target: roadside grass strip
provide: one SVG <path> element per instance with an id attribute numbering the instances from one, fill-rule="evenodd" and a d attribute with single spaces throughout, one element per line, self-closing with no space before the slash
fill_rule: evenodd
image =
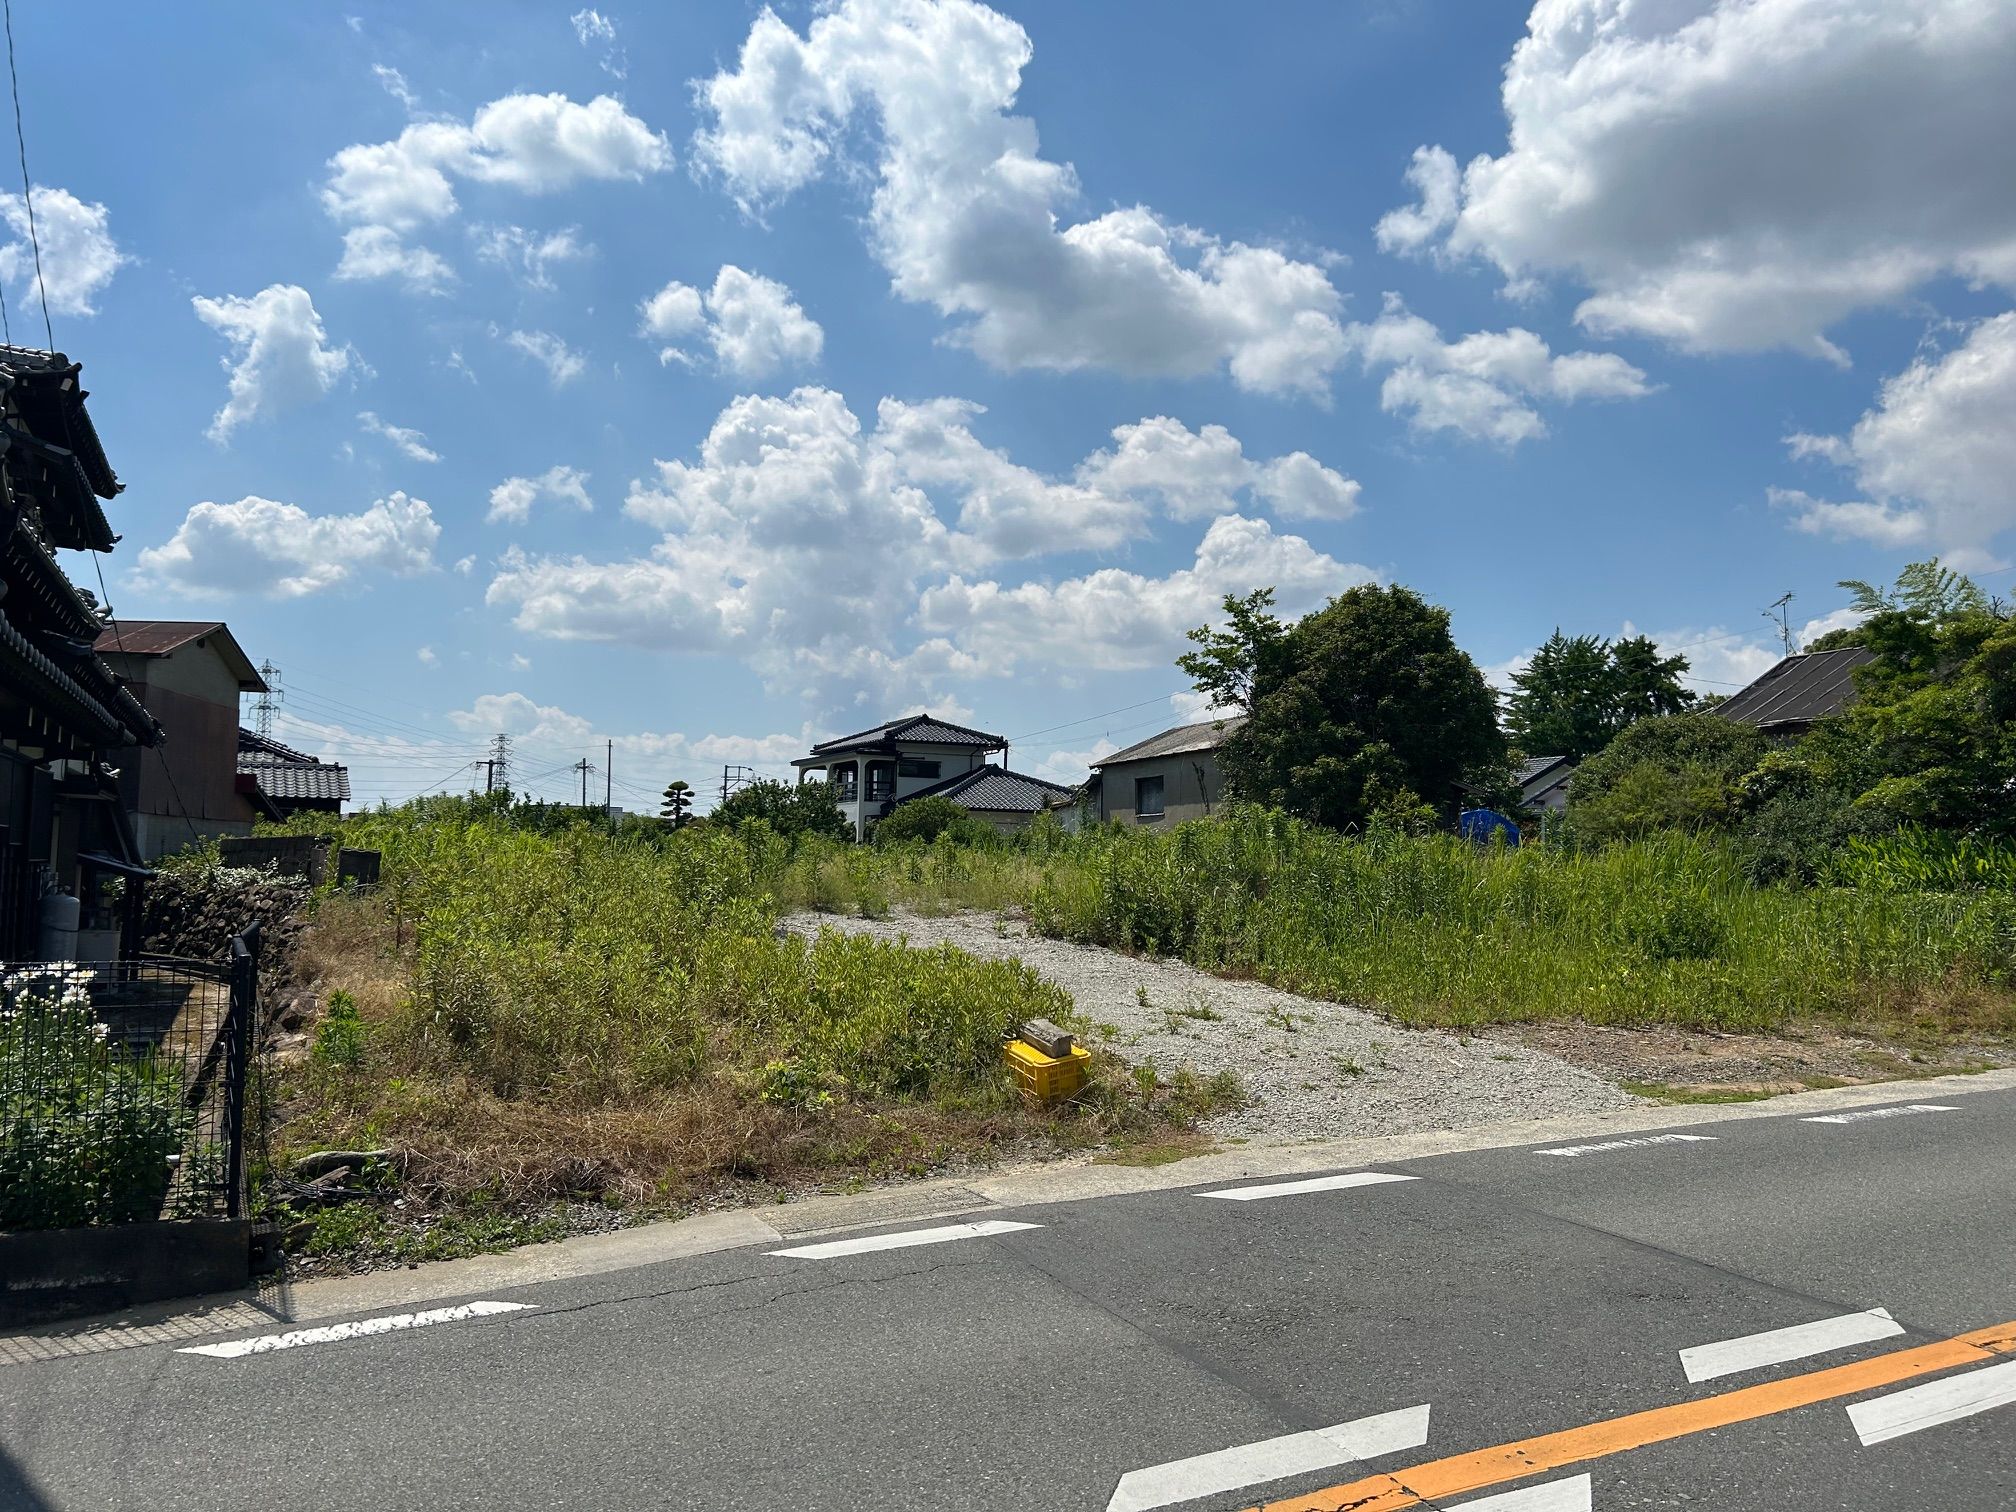
<path id="1" fill-rule="evenodd" d="M 385 1316 L 345 1323 L 211 1344 L 179 1348 L 176 1352 L 232 1359 L 315 1344 L 338 1342 L 529 1309 L 535 1305 L 491 1300 L 417 1312 Z"/>
<path id="2" fill-rule="evenodd" d="M 2016 1403 L 2016 1361 L 1962 1374 L 1850 1406 L 1846 1411 L 1864 1447 Z"/>
<path id="3" fill-rule="evenodd" d="M 1217 1494 L 1421 1446 L 1427 1441 L 1430 1405 L 1423 1405 L 1216 1451 L 1129 1472 L 1122 1476 L 1107 1505 L 1107 1512 L 1145 1512 Z"/>
<path id="4" fill-rule="evenodd" d="M 765 1252 L 773 1256 L 801 1259 L 828 1259 L 856 1254 L 938 1244 L 973 1238 L 978 1238 L 1044 1227 L 1039 1224 L 1021 1222 L 990 1220 L 831 1241 Z"/>
<path id="5" fill-rule="evenodd" d="M 1456 1505 L 1450 1512 L 1592 1512 L 1592 1478 L 1585 1474 L 1569 1479 L 1492 1495 Z"/>
<path id="6" fill-rule="evenodd" d="M 1715 1141 L 1716 1136 L 1672 1133 L 1640 1137 L 1625 1138 L 1597 1143 L 1541 1149 L 1536 1154 L 1571 1158 L 1621 1150 L 1676 1144 L 1688 1144 Z"/>
<path id="7" fill-rule="evenodd" d="M 1360 1171 L 1338 1175 L 1197 1193 L 1198 1196 L 1231 1201 L 1252 1201 L 1292 1195 L 1417 1180 L 1414 1176 L 1395 1173 L 1372 1171 Z"/>
<path id="8" fill-rule="evenodd" d="M 1888 1106 L 1857 1110 L 1835 1115 L 1807 1116 L 1799 1120 L 1804 1122 L 1840 1125 L 1872 1120 L 1886 1119 L 1925 1113 L 1959 1111 L 1954 1105 L 1922 1104 Z"/>
<path id="9" fill-rule="evenodd" d="M 1916 1378 L 2016 1354 L 2016 1320 L 1853 1362 L 1446 1457 L 1265 1504 L 1258 1512 L 1394 1512 L 1404 1508 L 1451 1505 L 1450 1499 L 1626 1452 L 1869 1392 Z M 1933 1384 L 1946 1389 L 1918 1398 L 1916 1389 L 1878 1400 L 1894 1404 L 1868 1420 L 1870 1432 L 1912 1431 L 2005 1404 L 2016 1391 L 2016 1361 Z"/>
<path id="10" fill-rule="evenodd" d="M 1880 1307 L 1679 1350 L 1679 1358 L 1687 1381 L 1700 1382 L 1800 1359 L 1857 1344 L 1898 1336 L 1906 1331 L 1886 1309 Z"/>

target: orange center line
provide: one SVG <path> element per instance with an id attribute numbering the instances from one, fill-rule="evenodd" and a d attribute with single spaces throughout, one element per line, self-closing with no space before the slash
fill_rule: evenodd
<path id="1" fill-rule="evenodd" d="M 1452 1456 L 1271 1503 L 1251 1512 L 1391 1512 L 1633 1449 L 1856 1394 L 1919 1376 L 2016 1352 L 2016 1320 L 1942 1340 L 1835 1367 Z"/>

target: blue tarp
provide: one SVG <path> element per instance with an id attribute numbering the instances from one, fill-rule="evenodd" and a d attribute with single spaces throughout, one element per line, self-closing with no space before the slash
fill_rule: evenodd
<path id="1" fill-rule="evenodd" d="M 1516 823 L 1505 815 L 1494 810 L 1478 808 L 1464 811 L 1459 815 L 1458 832 L 1465 838 L 1479 844 L 1488 844 L 1496 836 L 1502 836 L 1505 844 L 1516 847 L 1520 842 L 1520 832 Z"/>

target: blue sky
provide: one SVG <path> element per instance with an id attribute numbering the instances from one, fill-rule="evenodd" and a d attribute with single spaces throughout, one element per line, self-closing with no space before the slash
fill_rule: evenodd
<path id="1" fill-rule="evenodd" d="M 616 801 L 640 808 L 675 774 L 704 787 L 726 761 L 780 773 L 807 740 L 926 706 L 1018 738 L 1014 763 L 1071 779 L 1090 758 L 1194 711 L 1171 660 L 1222 593 L 1273 583 L 1294 611 L 1368 578 L 1406 583 L 1451 608 L 1461 643 L 1499 676 L 1552 630 L 1654 633 L 1725 691 L 1772 659 L 1762 608 L 1789 589 L 1795 627 L 1836 624 L 1837 582 L 1940 551 L 2005 590 L 2016 471 L 2016 196 L 1995 148 L 2015 129 L 2016 7 L 1941 0 L 1550 0 L 1537 11 L 1408 0 L 1242 7 L 846 0 L 823 8 L 549 6 L 428 7 L 38 8 L 17 17 L 24 113 L 57 346 L 83 361 L 95 418 L 128 491 L 111 509 L 125 540 L 102 567 L 122 617 L 221 617 L 289 689 L 281 735 L 352 764 L 360 799 L 460 786 L 491 732 L 513 733 L 534 788 L 561 794 L 569 762 L 616 742 Z M 0 265 L 15 340 L 43 341 L 17 194 Z"/>

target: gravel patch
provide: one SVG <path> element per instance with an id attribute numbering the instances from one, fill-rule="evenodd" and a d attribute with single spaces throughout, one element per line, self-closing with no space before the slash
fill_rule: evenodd
<path id="1" fill-rule="evenodd" d="M 805 935 L 826 927 L 924 946 L 947 942 L 980 957 L 1018 959 L 1069 992 L 1095 1028 L 1087 1043 L 1113 1048 L 1134 1064 L 1151 1063 L 1166 1075 L 1185 1065 L 1204 1076 L 1229 1068 L 1239 1072 L 1251 1099 L 1246 1107 L 1211 1120 L 1205 1127 L 1215 1136 L 1317 1139 L 1450 1129 L 1504 1121 L 1598 1112 L 1642 1103 L 1603 1078 L 1524 1044 L 1404 1027 L 1367 1011 L 1254 983 L 1219 978 L 1177 961 L 1145 959 L 1028 934 L 1019 921 L 972 913 L 942 917 L 902 915 L 880 920 L 799 913 L 785 922 Z"/>

